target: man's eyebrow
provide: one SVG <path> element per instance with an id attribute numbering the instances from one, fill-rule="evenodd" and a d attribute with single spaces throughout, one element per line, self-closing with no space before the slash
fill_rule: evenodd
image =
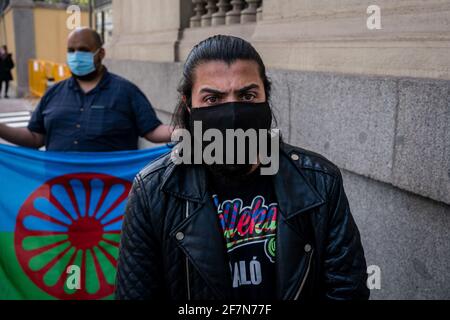
<path id="1" fill-rule="evenodd" d="M 216 89 L 205 87 L 200 90 L 200 93 L 211 93 L 220 95 L 224 95 L 227 93 Z"/>
<path id="2" fill-rule="evenodd" d="M 225 95 L 226 93 L 219 90 L 207 87 L 200 89 L 200 93 L 211 93 L 221 95 Z M 253 83 L 242 88 L 235 90 L 235 92 L 239 93 L 243 93 L 249 90 L 257 88 L 261 88 L 260 87 L 258 84 L 254 83 Z"/>
<path id="3" fill-rule="evenodd" d="M 251 84 L 237 90 L 235 91 L 238 93 L 243 93 L 249 90 L 253 89 L 260 88 L 260 86 L 258 84 L 254 83 L 252 84 Z"/>

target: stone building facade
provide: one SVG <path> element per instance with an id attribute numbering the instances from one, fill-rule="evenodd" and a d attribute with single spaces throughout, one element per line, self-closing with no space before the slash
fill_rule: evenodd
<path id="1" fill-rule="evenodd" d="M 450 299 L 450 21 L 450 0 L 444 0 L 245 0 L 113 0 L 114 35 L 107 48 L 108 67 L 138 84 L 147 95 L 163 120 L 169 123 L 177 98 L 176 88 L 182 72 L 183 61 L 194 44 L 213 34 L 232 34 L 251 41 L 262 55 L 274 85 L 273 103 L 283 136 L 288 142 L 323 154 L 341 168 L 352 211 L 361 231 L 368 264 L 379 266 L 381 273 L 381 288 L 372 290 L 372 299 Z M 372 19 L 372 4 L 380 9 L 381 28 L 368 28 L 368 19 Z"/>

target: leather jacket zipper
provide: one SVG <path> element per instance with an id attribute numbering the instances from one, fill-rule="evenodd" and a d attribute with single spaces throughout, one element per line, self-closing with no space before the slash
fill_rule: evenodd
<path id="1" fill-rule="evenodd" d="M 189 260 L 187 254 L 186 257 L 186 271 L 187 289 L 187 300 L 191 300 L 190 284 L 189 273 Z M 186 220 L 189 216 L 189 203 L 190 202 L 186 201 L 186 210 L 185 214 Z"/>
<path id="2" fill-rule="evenodd" d="M 313 254 L 314 250 L 311 250 L 311 251 L 308 258 L 308 265 L 304 276 L 300 284 L 300 286 L 294 298 L 294 300 L 298 300 L 299 297 L 303 289 L 310 271 Z"/>

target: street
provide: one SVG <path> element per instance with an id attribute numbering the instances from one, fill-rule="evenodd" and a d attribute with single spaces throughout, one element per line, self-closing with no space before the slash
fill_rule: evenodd
<path id="1" fill-rule="evenodd" d="M 12 127 L 26 127 L 30 118 L 31 113 L 38 100 L 22 99 L 0 99 L 0 122 Z M 0 138 L 0 143 L 5 144 L 9 144 L 5 141 Z"/>

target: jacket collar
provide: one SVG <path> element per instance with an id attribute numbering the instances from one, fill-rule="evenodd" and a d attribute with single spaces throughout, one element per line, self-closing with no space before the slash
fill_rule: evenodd
<path id="1" fill-rule="evenodd" d="M 291 157 L 296 154 L 299 159 L 301 155 L 292 150 L 283 146 L 280 151 L 280 164 L 278 173 L 273 178 L 274 187 L 280 210 L 287 220 L 310 209 L 322 205 L 325 201 L 313 185 L 306 179 L 300 168 Z M 205 167 L 198 165 L 182 165 L 178 166 L 172 165 L 166 172 L 163 178 L 162 191 L 177 197 L 194 202 L 203 204 L 210 199 L 207 199 L 207 181 Z"/>
<path id="2" fill-rule="evenodd" d="M 278 173 L 273 176 L 274 187 L 279 207 L 281 213 L 286 219 L 290 219 L 299 214 L 325 203 L 325 201 L 314 186 L 307 179 L 302 172 L 299 165 L 294 162 L 302 161 L 300 160 L 301 155 L 293 151 L 282 148 L 280 154 L 280 165 Z M 296 158 L 298 160 L 292 160 L 292 157 Z"/>
<path id="3" fill-rule="evenodd" d="M 167 169 L 163 177 L 163 181 L 161 186 L 161 190 L 176 197 L 197 203 L 205 203 L 206 199 L 206 188 L 207 178 L 205 168 L 199 165 L 175 165 L 171 164 Z"/>

